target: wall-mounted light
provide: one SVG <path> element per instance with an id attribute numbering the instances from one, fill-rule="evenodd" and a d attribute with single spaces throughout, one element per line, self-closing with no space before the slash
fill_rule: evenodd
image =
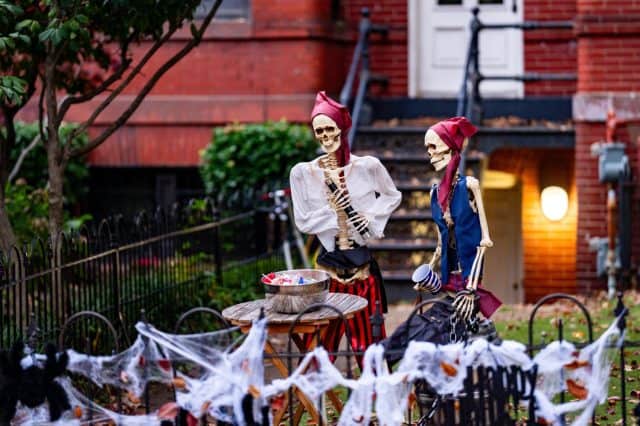
<path id="1" fill-rule="evenodd" d="M 572 168 L 563 166 L 554 161 L 547 161 L 545 158 L 539 166 L 538 184 L 540 191 L 540 202 L 542 213 L 547 220 L 554 222 L 562 221 L 567 214 L 569 207 L 569 200 L 568 191 L 571 186 L 572 178 Z"/>
<path id="2" fill-rule="evenodd" d="M 565 189 L 559 186 L 547 186 L 542 191 L 540 196 L 541 208 L 544 216 L 551 221 L 558 221 L 564 218 L 568 211 L 569 203 L 568 195 Z"/>

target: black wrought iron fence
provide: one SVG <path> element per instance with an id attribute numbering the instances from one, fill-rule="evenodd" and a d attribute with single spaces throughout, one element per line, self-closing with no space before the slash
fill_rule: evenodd
<path id="1" fill-rule="evenodd" d="M 24 247 L 16 247 L 0 256 L 0 346 L 5 348 L 28 332 L 29 324 L 38 324 L 39 341 L 55 340 L 62 323 L 76 312 L 90 310 L 100 313 L 117 326 L 121 347 L 129 343 L 133 325 L 139 318 L 141 309 L 145 309 L 148 320 L 164 326 L 168 318 L 175 319 L 179 313 L 193 306 L 208 305 L 221 309 L 226 305 L 251 298 L 260 290 L 258 286 L 260 274 L 270 270 L 285 269 L 282 254 L 269 248 L 278 244 L 266 244 L 266 236 L 274 225 L 268 223 L 268 215 L 255 210 L 224 217 L 207 200 L 191 201 L 186 207 L 175 207 L 169 210 L 157 209 L 154 213 L 142 212 L 129 220 L 119 216 L 104 220 L 94 226 L 84 226 L 78 233 L 61 234 L 53 241 L 35 241 Z"/>
<path id="2" fill-rule="evenodd" d="M 513 367 L 506 368 L 499 367 L 468 370 L 461 396 L 439 397 L 416 382 L 412 393 L 415 398 L 408 406 L 409 410 L 405 414 L 405 424 L 426 425 L 451 425 L 466 424 L 483 425 L 506 424 L 538 424 L 534 414 L 536 408 L 532 397 L 537 371 L 535 367 L 526 371 Z M 191 309 L 181 316 L 172 317 L 171 321 L 178 317 L 176 325 L 165 328 L 181 332 L 209 331 L 230 327 L 220 313 L 212 309 L 199 307 Z M 294 331 L 296 322 L 304 318 L 304 313 L 300 313 L 291 324 L 287 338 L 274 345 L 278 352 L 264 353 L 265 363 L 270 364 L 275 358 L 283 360 L 287 375 L 291 375 L 306 352 L 293 349 L 295 341 L 298 347 L 301 339 Z M 590 313 L 576 297 L 563 294 L 553 294 L 542 299 L 534 308 L 530 316 L 528 348 L 531 354 L 543 346 L 534 342 L 534 321 L 539 314 L 539 307 L 558 300 L 564 300 L 585 315 L 587 332 L 584 343 L 575 342 L 576 347 L 581 347 L 593 341 Z M 320 398 L 316 403 L 316 413 L 324 413 L 316 418 L 317 424 L 334 424 L 349 395 L 347 389 L 334 389 L 334 398 Z M 331 353 L 334 362 L 348 378 L 358 377 L 357 359 L 364 354 L 351 349 L 346 338 L 346 347 Z M 307 415 L 300 393 L 291 389 L 288 393 L 289 403 L 279 424 L 303 424 Z M 609 397 L 622 402 L 622 409 L 612 423 L 626 425 L 634 420 L 628 415 L 625 405 L 629 398 L 625 389 L 626 378 L 623 374 L 612 380 Z M 84 312 L 71 318 L 64 324 L 62 335 L 67 336 L 83 322 L 97 320 L 104 326 L 105 334 L 115 335 L 115 329 L 106 318 L 92 312 Z M 626 341 L 619 350 L 619 356 L 614 362 L 613 369 L 625 372 L 628 365 L 625 359 L 625 350 L 640 346 L 635 342 Z M 148 413 L 166 401 L 157 395 L 150 399 L 148 389 L 141 408 Z M 86 329 L 80 328 L 81 334 L 87 338 L 86 353 L 95 354 L 107 354 L 117 351 L 117 342 L 110 352 L 95 351 L 89 343 L 95 334 L 87 333 Z M 203 329 L 199 323 L 194 327 L 185 327 L 188 321 L 201 314 L 213 320 Z M 612 319 L 626 311 L 620 296 L 618 305 L 612 314 Z M 434 301 L 426 301 L 416 306 L 410 317 L 418 314 L 425 305 Z M 557 324 L 558 335 L 554 339 L 564 340 L 562 321 Z M 61 348 L 71 347 L 66 338 L 61 340 Z M 120 403 L 111 409 L 126 410 Z M 205 424 L 212 419 L 203 418 L 201 423 Z M 346 321 L 339 311 L 339 321 Z M 306 310 L 311 311 L 319 306 L 312 306 Z M 618 323 L 624 329 L 624 316 L 623 321 Z M 96 396 L 95 403 L 102 403 Z M 164 395 L 171 401 L 172 395 Z M 332 309 L 336 308 L 329 306 L 323 306 Z M 375 416 L 372 421 L 376 425 Z M 238 333 L 239 329 L 232 327 Z M 82 350 L 82 346 L 75 348 Z"/>

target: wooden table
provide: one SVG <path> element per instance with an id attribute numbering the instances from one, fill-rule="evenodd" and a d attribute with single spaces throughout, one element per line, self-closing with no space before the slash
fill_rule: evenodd
<path id="1" fill-rule="evenodd" d="M 328 332 L 340 326 L 340 315 L 334 310 L 327 308 L 322 308 L 303 315 L 293 328 L 291 338 L 300 352 L 308 352 L 321 343 Z M 266 300 L 261 299 L 231 306 L 222 311 L 223 317 L 232 324 L 240 327 L 242 331 L 246 333 L 250 330 L 252 321 L 259 317 L 261 309 L 266 306 Z M 367 300 L 359 296 L 341 293 L 329 293 L 325 303 L 330 305 L 341 311 L 344 318 L 348 319 L 366 308 L 368 304 Z M 269 335 L 278 334 L 288 334 L 298 314 L 284 314 L 265 310 L 268 323 L 268 331 Z M 272 343 L 267 339 L 264 352 L 270 355 L 273 364 L 282 376 L 286 378 L 289 373 L 286 363 L 279 355 Z M 315 421 L 319 423 L 319 416 L 311 402 L 299 390 L 293 389 L 296 395 Z M 286 411 L 289 402 L 287 401 L 274 415 L 274 424 L 278 425 Z M 342 403 L 338 396 L 330 390 L 327 395 L 335 407 L 341 412 Z M 302 415 L 302 407 L 299 407 L 294 416 L 294 424 L 298 424 Z M 311 341 L 304 339 L 305 334 L 313 336 Z"/>

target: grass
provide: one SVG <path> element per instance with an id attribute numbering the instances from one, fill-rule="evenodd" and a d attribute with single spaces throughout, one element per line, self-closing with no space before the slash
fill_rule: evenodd
<path id="1" fill-rule="evenodd" d="M 533 345 L 544 345 L 558 339 L 558 334 L 562 324 L 563 338 L 576 344 L 588 343 L 588 333 L 587 320 L 576 305 L 562 301 L 543 306 L 539 309 L 533 323 Z M 636 320 L 640 315 L 640 293 L 630 292 L 623 297 L 624 304 L 630 310 L 627 319 L 626 341 L 631 343 L 630 347 L 625 348 L 625 372 L 627 424 L 634 424 L 633 410 L 640 401 L 640 325 Z M 494 319 L 501 338 L 508 340 L 514 340 L 527 344 L 529 339 L 528 330 L 529 318 L 533 305 L 508 305 L 502 307 Z M 619 352 L 615 352 L 607 401 L 597 408 L 594 425 L 622 425 L 621 412 L 622 408 L 621 395 L 621 376 Z M 585 305 L 591 317 L 592 322 L 593 340 L 597 339 L 609 326 L 615 317 L 613 312 L 617 304 L 616 300 L 608 301 L 603 293 L 589 298 L 577 296 L 577 299 Z M 333 408 L 328 408 L 328 415 L 332 421 L 339 417 Z M 306 413 L 301 424 L 312 424 Z M 572 416 L 567 416 L 567 421 L 571 420 Z M 346 393 L 343 393 L 344 399 L 346 403 Z M 571 399 L 569 394 L 567 400 Z"/>
<path id="2" fill-rule="evenodd" d="M 546 306 L 537 312 L 533 327 L 533 341 L 534 345 L 547 343 L 557 339 L 561 324 L 564 339 L 576 343 L 588 342 L 587 320 L 577 306 L 566 302 L 559 302 Z M 629 347 L 625 347 L 625 383 L 627 423 L 632 424 L 634 420 L 633 410 L 640 401 L 640 325 L 636 320 L 640 315 L 640 293 L 628 292 L 623 299 L 625 306 L 630 310 L 627 319 L 626 342 L 630 342 Z M 532 307 L 527 305 L 510 305 L 502 308 L 496 322 L 496 326 L 500 335 L 504 339 L 515 340 L 524 343 L 528 343 L 528 318 Z M 596 411 L 595 424 L 602 425 L 613 425 L 622 424 L 621 417 L 622 404 L 621 399 L 621 373 L 619 351 L 614 357 L 609 386 L 609 396 L 606 403 L 599 406 Z M 594 341 L 604 332 L 614 319 L 614 311 L 617 300 L 608 301 L 603 293 L 590 298 L 578 297 L 585 305 L 591 315 Z"/>

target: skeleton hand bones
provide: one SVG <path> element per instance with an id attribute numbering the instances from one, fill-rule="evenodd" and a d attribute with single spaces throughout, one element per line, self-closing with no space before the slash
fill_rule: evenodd
<path id="1" fill-rule="evenodd" d="M 487 247 L 479 246 L 477 248 L 476 256 L 472 265 L 466 288 L 458 292 L 453 303 L 456 315 L 460 320 L 467 321 L 473 317 L 477 311 L 476 296 L 476 292 L 482 266 L 483 260 Z"/>

